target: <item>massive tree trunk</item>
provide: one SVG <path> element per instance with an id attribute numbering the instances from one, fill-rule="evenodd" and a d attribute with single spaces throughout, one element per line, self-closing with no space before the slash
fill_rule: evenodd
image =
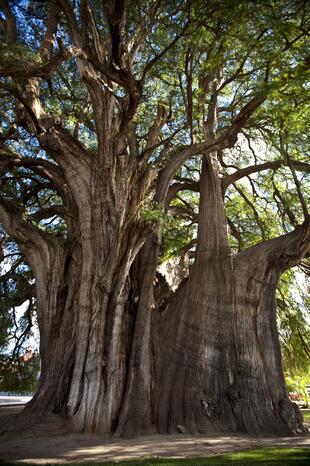
<path id="1" fill-rule="evenodd" d="M 8 234 L 15 239 L 35 275 L 41 343 L 42 370 L 37 392 L 25 409 L 34 413 L 51 412 L 67 416 L 76 430 L 130 436 L 153 431 L 165 432 L 186 431 L 190 432 L 229 431 L 291 433 L 302 429 L 297 411 L 289 401 L 284 382 L 276 323 L 275 291 L 281 272 L 309 253 L 309 223 L 284 236 L 233 255 L 229 247 L 225 212 L 216 152 L 233 147 L 240 131 L 273 87 L 268 85 L 253 94 L 248 90 L 232 101 L 231 120 L 216 128 L 217 100 L 225 86 L 234 80 L 242 72 L 249 54 L 247 50 L 236 72 L 223 80 L 221 68 L 223 59 L 222 42 L 210 64 L 210 70 L 202 69 L 196 94 L 202 98 L 198 118 L 193 122 L 192 55 L 193 44 L 188 50 L 186 64 L 188 82 L 186 110 L 190 127 L 191 144 L 173 143 L 173 139 L 182 130 L 178 123 L 181 108 L 177 106 L 175 127 L 162 131 L 171 117 L 171 110 L 158 99 L 157 112 L 150 125 L 148 113 L 137 111 L 140 103 L 153 105 L 152 91 L 145 84 L 149 70 L 177 43 L 191 24 L 186 22 L 177 35 L 173 21 L 173 41 L 143 65 L 144 55 L 149 54 L 149 40 L 140 57 L 138 52 L 153 26 L 159 2 L 148 12 L 150 23 L 142 21 L 144 9 L 133 15 L 135 2 L 130 2 L 130 15 L 125 2 L 103 2 L 106 31 L 97 25 L 91 2 L 79 2 L 79 13 L 65 0 L 50 3 L 46 32 L 39 51 L 41 65 L 21 61 L 18 67 L 0 70 L 4 77 L 11 77 L 10 86 L 3 88 L 14 97 L 16 122 L 34 138 L 45 156 L 40 158 L 35 150 L 18 155 L 9 149 L 2 152 L 4 169 L 33 169 L 38 198 L 38 213 L 18 195 L 15 203 L 10 193 L 0 198 L 0 217 Z M 196 257 L 189 274 L 174 294 L 167 288 L 162 294 L 153 290 L 158 259 L 159 240 L 141 218 L 141 206 L 151 200 L 165 206 L 170 182 L 188 159 L 204 154 L 200 182 L 200 200 Z M 72 55 L 93 110 L 82 124 L 91 127 L 92 139 L 87 149 L 79 140 L 79 120 L 73 132 L 44 109 L 45 94 L 41 98 L 41 78 L 50 80 L 52 71 Z M 60 207 L 67 230 L 65 234 L 48 233 L 32 223 L 36 215 L 51 209 L 58 216 Z M 41 179 L 47 180 L 61 200 L 61 205 L 41 209 L 39 198 Z M 2 20 L 9 47 L 16 42 L 16 24 L 7 2 L 3 2 L 6 20 Z M 69 28 L 64 41 L 66 46 L 71 36 L 72 46 L 67 51 L 59 40 L 57 53 L 52 54 L 60 10 L 64 28 Z M 207 106 L 208 114 L 196 144 L 193 128 L 198 126 Z M 246 174 L 243 169 L 225 177 L 227 184 Z M 267 85 L 271 63 L 267 58 L 264 80 Z M 186 8 L 180 18 L 192 16 Z M 255 165 L 254 170 L 266 168 L 267 164 Z M 278 168 L 279 160 L 270 164 Z M 137 131 L 136 118 L 141 127 Z"/>
<path id="2" fill-rule="evenodd" d="M 127 306 L 131 280 L 129 274 L 133 262 L 147 237 L 149 227 L 139 218 L 138 211 L 152 178 L 152 172 L 143 173 L 137 170 L 135 165 L 125 164 L 123 159 L 118 159 L 112 167 L 98 167 L 96 158 L 93 164 L 81 164 L 79 174 L 73 172 L 70 162 L 70 152 L 62 139 L 58 139 L 59 149 L 67 156 L 64 170 L 73 192 L 72 208 L 76 215 L 74 224 L 68 227 L 68 240 L 41 232 L 24 221 L 21 216 L 14 217 L 7 201 L 1 205 L 8 230 L 19 242 L 21 249 L 32 268 L 35 276 L 38 304 L 38 317 L 41 339 L 41 374 L 37 392 L 26 409 L 35 412 L 50 411 L 67 415 L 72 421 L 74 429 L 110 433 L 116 429 L 129 371 L 130 358 L 138 358 L 140 349 L 139 335 L 147 330 L 144 339 L 144 346 L 148 345 L 150 326 L 145 325 L 143 302 L 148 310 L 148 299 L 141 297 L 141 304 L 134 315 Z M 132 340 L 132 328 L 137 336 Z M 31 241 L 26 237 L 30 234 L 34 235 Z"/>
<path id="3" fill-rule="evenodd" d="M 126 179 L 116 185 L 112 180 L 121 176 L 123 168 L 116 167 L 112 178 L 106 177 L 98 180 L 96 164 L 90 171 L 93 181 L 80 186 L 74 197 L 79 221 L 74 235 L 70 230 L 70 241 L 48 235 L 35 229 L 32 241 L 25 241 L 25 230 L 33 228 L 21 219 L 16 226 L 8 205 L 2 206 L 8 219 L 8 230 L 19 239 L 21 249 L 33 269 L 36 279 L 41 346 L 42 371 L 37 392 L 26 409 L 36 413 L 47 411 L 68 416 L 75 430 L 130 436 L 153 431 L 166 432 L 187 431 L 191 433 L 217 431 L 269 432 L 283 434 L 301 431 L 302 427 L 297 410 L 289 401 L 284 381 L 276 320 L 275 292 L 280 274 L 306 254 L 309 248 L 309 225 L 305 224 L 291 233 L 232 255 L 228 244 L 226 220 L 215 154 L 204 156 L 201 175 L 198 240 L 196 258 L 188 276 L 174 294 L 167 290 L 168 306 L 154 305 L 153 287 L 159 245 L 155 235 L 147 239 L 146 227 L 137 218 L 136 213 L 150 181 L 148 176 L 141 184 L 141 175 L 133 186 L 126 182 L 130 167 L 125 171 Z"/>
<path id="4" fill-rule="evenodd" d="M 276 289 L 281 272 L 303 254 L 303 244 L 309 244 L 309 226 L 305 225 L 295 232 L 231 256 L 228 245 L 226 221 L 215 157 L 204 157 L 200 186 L 200 200 L 198 242 L 196 257 L 188 278 L 183 282 L 166 309 L 156 321 L 158 327 L 157 358 L 160 362 L 157 369 L 158 379 L 155 401 L 155 422 L 161 432 L 187 431 L 191 433 L 214 431 L 241 431 L 251 433 L 263 433 L 286 434 L 303 430 L 302 421 L 297 407 L 289 402 L 283 374 L 276 318 Z"/>
<path id="5" fill-rule="evenodd" d="M 280 348 L 277 329 L 275 292 L 280 272 L 279 268 L 270 262 L 270 258 L 261 258 L 261 252 L 250 251 L 233 257 L 206 260 L 203 265 L 198 262 L 194 265 L 189 276 L 160 317 L 159 330 L 159 386 L 156 398 L 156 421 L 161 432 L 176 432 L 181 429 L 192 433 L 214 431 L 241 431 L 251 433 L 291 433 L 302 429 L 296 409 L 289 401 L 282 371 Z"/>

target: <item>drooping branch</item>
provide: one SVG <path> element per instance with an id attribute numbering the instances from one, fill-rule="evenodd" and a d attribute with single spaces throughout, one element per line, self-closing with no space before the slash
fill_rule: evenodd
<path id="1" fill-rule="evenodd" d="M 13 321 L 15 329 L 12 336 L 8 339 L 15 345 L 14 346 L 9 355 L 5 357 L 1 360 L 3 367 L 8 366 L 15 363 L 20 370 L 20 353 L 24 350 L 23 346 L 25 342 L 31 331 L 33 325 L 32 316 L 32 310 L 33 304 L 32 297 L 28 298 L 28 303 L 27 308 L 23 316 L 26 317 L 27 321 L 26 327 L 22 329 L 21 333 L 18 332 L 19 328 L 18 321 L 14 304 L 12 304 Z"/>
<path id="2" fill-rule="evenodd" d="M 11 308 L 12 307 L 17 307 L 22 305 L 26 301 L 31 299 L 35 297 L 36 295 L 35 285 L 34 284 L 24 283 L 24 280 L 21 284 L 20 276 L 21 275 L 15 274 L 13 274 L 9 272 L 8 276 L 10 280 L 14 280 L 17 284 L 18 285 L 22 284 L 21 285 L 18 289 L 18 291 L 14 296 L 10 296 L 9 303 Z M 3 295 L 0 294 L 1 298 L 7 298 L 7 296 Z M 5 282 L 1 276 L 1 280 L 2 284 Z"/>

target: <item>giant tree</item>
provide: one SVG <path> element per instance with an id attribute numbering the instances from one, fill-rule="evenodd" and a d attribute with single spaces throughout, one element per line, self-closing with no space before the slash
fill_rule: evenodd
<path id="1" fill-rule="evenodd" d="M 0 87 L 3 106 L 1 145 L 2 194 L 0 200 L 0 218 L 6 233 L 14 240 L 35 278 L 42 369 L 37 392 L 25 411 L 61 413 L 70 419 L 75 430 L 131 435 L 145 432 L 187 430 L 192 433 L 216 430 L 290 433 L 302 428 L 298 410 L 289 402 L 283 376 L 276 322 L 276 289 L 281 272 L 297 264 L 310 253 L 308 205 L 300 173 L 309 173 L 309 166 L 298 151 L 298 137 L 292 133 L 287 107 L 302 105 L 307 65 L 306 44 L 309 13 L 305 2 L 278 2 L 184 1 L 91 1 L 9 2 L 1 0 L 2 43 L 0 65 Z M 239 180 L 268 170 L 277 206 L 295 219 L 285 231 L 274 230 L 257 244 L 245 241 L 227 210 L 242 199 L 259 226 L 260 220 L 254 201 Z M 156 268 L 164 247 L 166 216 L 184 219 L 186 213 L 191 216 L 194 236 L 186 247 L 193 252 L 188 275 L 174 293 L 160 280 L 156 286 Z M 278 171 L 295 188 L 294 207 L 290 209 L 277 186 Z M 238 243 L 238 251 L 231 248 L 227 224 Z M 256 155 L 259 143 L 272 148 L 268 153 Z M 257 197 L 264 198 L 264 182 L 258 180 Z M 252 155 L 243 155 L 246 142 Z M 190 203 L 182 193 L 192 193 Z"/>

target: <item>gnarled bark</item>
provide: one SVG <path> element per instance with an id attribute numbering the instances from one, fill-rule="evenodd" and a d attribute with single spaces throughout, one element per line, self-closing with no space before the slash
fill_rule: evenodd
<path id="1" fill-rule="evenodd" d="M 292 433 L 301 428 L 296 411 L 289 402 L 284 382 L 276 323 L 275 291 L 281 272 L 310 253 L 308 223 L 287 235 L 232 255 L 229 246 L 225 211 L 222 194 L 229 184 L 249 174 L 282 165 L 278 160 L 243 168 L 220 179 L 216 152 L 233 147 L 240 131 L 273 87 L 267 83 L 272 59 L 266 60 L 265 85 L 257 93 L 252 89 L 235 95 L 222 125 L 217 129 L 218 98 L 222 89 L 241 75 L 251 51 L 240 51 L 236 72 L 232 71 L 233 63 L 222 71 L 226 37 L 221 23 L 215 18 L 214 41 L 205 53 L 210 61 L 194 78 L 193 71 L 203 55 L 200 51 L 195 59 L 192 43 L 186 55 L 187 101 L 186 106 L 190 140 L 188 145 L 170 143 L 182 129 L 177 108 L 175 129 L 166 131 L 165 126 L 171 116 L 171 109 L 160 101 L 148 132 L 144 134 L 145 121 L 136 132 L 135 116 L 142 98 L 149 71 L 180 39 L 199 16 L 200 7 L 183 9 L 181 23 L 173 22 L 172 39 L 165 45 L 154 44 L 154 56 L 143 66 L 143 60 L 156 36 L 156 12 L 161 9 L 161 2 L 148 5 L 122 2 L 103 2 L 103 24 L 95 24 L 100 14 L 88 0 L 80 1 L 75 9 L 68 0 L 49 3 L 46 31 L 39 49 L 40 61 L 0 65 L 1 87 L 13 97 L 14 125 L 1 136 L 0 168 L 5 171 L 23 168 L 36 174 L 31 182 L 37 194 L 46 185 L 62 198 L 59 204 L 41 208 L 27 218 L 29 205 L 16 194 L 16 203 L 9 201 L 10 191 L 0 198 L 0 217 L 6 231 L 17 242 L 35 277 L 41 344 L 42 370 L 37 392 L 25 410 L 35 413 L 53 412 L 67 416 L 76 430 L 131 436 L 152 431 L 171 432 L 187 430 L 192 433 L 218 430 L 230 431 Z M 160 242 L 139 217 L 142 204 L 151 201 L 166 207 L 179 189 L 200 190 L 196 259 L 189 274 L 174 294 L 167 288 L 155 305 L 154 284 Z M 72 135 L 59 118 L 48 114 L 41 95 L 42 83 L 68 57 L 76 57 L 76 71 L 83 82 L 92 108 L 90 115 L 94 149 L 86 149 L 78 138 L 79 120 Z M 15 125 L 22 127 L 46 154 L 41 158 L 30 152 L 19 157 L 3 145 L 16 136 Z M 203 155 L 200 181 L 170 184 L 174 177 L 188 159 Z M 65 235 L 49 234 L 31 223 L 52 212 L 64 218 L 68 227 Z M 16 21 L 7 1 L 0 2 L 5 17 L 1 21 L 8 47 L 17 42 Z M 66 51 L 59 40 L 57 52 L 52 54 L 60 16 L 67 43 L 71 37 L 72 47 Z M 155 34 L 137 61 L 133 60 L 145 38 L 154 29 Z M 308 165 L 287 160 L 291 169 L 309 171 Z M 194 122 L 193 83 L 200 110 Z M 308 216 L 295 174 L 300 200 Z M 260 31 L 257 42 L 265 33 Z"/>
<path id="2" fill-rule="evenodd" d="M 199 216 L 198 244 L 195 262 L 188 277 L 181 285 L 165 310 L 158 319 L 157 359 L 160 363 L 157 368 L 158 382 L 155 398 L 155 423 L 161 432 L 187 431 L 191 433 L 211 431 L 241 431 L 251 433 L 267 432 L 281 434 L 304 431 L 297 407 L 289 401 L 282 369 L 280 347 L 277 329 L 275 293 L 280 274 L 283 270 L 296 264 L 310 251 L 310 231 L 308 221 L 290 234 L 268 241 L 232 256 L 228 247 L 224 206 L 220 193 L 220 185 L 216 167 L 210 157 L 204 161 L 200 183 L 201 194 Z"/>

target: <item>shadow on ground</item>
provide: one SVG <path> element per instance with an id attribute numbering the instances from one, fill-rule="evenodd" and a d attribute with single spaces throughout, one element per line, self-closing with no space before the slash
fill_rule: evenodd
<path id="1" fill-rule="evenodd" d="M 17 461 L 30 462 L 35 464 L 46 463 L 95 462 L 118 461 L 131 458 L 154 457 L 171 457 L 175 458 L 200 457 L 205 457 L 221 453 L 237 451 L 262 447 L 293 448 L 297 447 L 310 448 L 310 435 L 283 438 L 269 437 L 255 437 L 244 435 L 238 435 L 232 436 L 220 434 L 191 436 L 186 434 L 170 435 L 156 435 L 134 439 L 108 439 L 98 435 L 75 433 L 64 433 L 60 435 L 52 435 L 52 431 L 39 434 L 29 420 L 28 425 L 23 427 L 24 431 L 17 433 L 6 433 L 0 436 L 0 460 L 5 461 Z M 19 412 L 15 406 L 15 409 L 1 408 L 0 417 L 0 431 L 2 421 Z"/>

